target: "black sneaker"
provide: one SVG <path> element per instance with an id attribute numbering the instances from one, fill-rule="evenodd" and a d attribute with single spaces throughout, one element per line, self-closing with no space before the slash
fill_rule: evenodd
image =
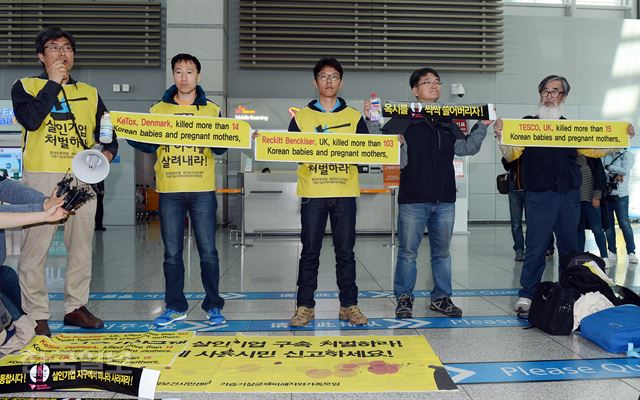
<path id="1" fill-rule="evenodd" d="M 453 304 L 453 303 L 449 297 L 443 297 L 443 298 L 432 300 L 430 307 L 431 310 L 438 311 L 443 313 L 448 316 L 453 317 L 462 317 L 462 310 Z"/>
<path id="2" fill-rule="evenodd" d="M 407 295 L 401 295 L 397 300 L 397 306 L 395 312 L 396 318 L 402 319 L 405 318 L 412 318 L 412 311 L 414 300 L 411 296 Z"/>

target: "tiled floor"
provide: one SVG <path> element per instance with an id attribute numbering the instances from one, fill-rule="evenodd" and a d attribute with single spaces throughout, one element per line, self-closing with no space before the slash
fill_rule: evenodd
<path id="1" fill-rule="evenodd" d="M 616 357 L 578 336 L 549 336 L 538 330 L 519 327 L 465 329 L 406 329 L 388 330 L 256 333 L 287 335 L 424 335 L 444 363 L 458 363 L 504 361 L 549 360 Z M 586 381 L 459 385 L 459 391 L 447 393 L 328 394 L 242 394 L 232 395 L 159 393 L 157 397 L 189 399 L 396 399 L 547 399 L 638 399 L 640 395 L 640 378 Z M 107 231 L 96 233 L 92 292 L 163 292 L 162 251 L 158 222 L 152 222 L 135 227 L 108 226 Z M 243 249 L 232 247 L 227 231 L 219 231 L 217 241 L 221 265 L 221 292 L 291 292 L 295 290 L 297 263 L 300 245 L 296 237 L 249 237 L 248 242 L 254 246 Z M 517 288 L 522 264 L 514 262 L 510 232 L 507 225 L 471 225 L 469 235 L 455 235 L 452 244 L 454 289 L 491 289 Z M 391 290 L 394 249 L 383 246 L 390 240 L 385 236 L 363 236 L 357 238 L 356 249 L 358 284 L 360 290 Z M 228 300 L 223 313 L 229 320 L 274 319 L 289 319 L 294 309 L 294 300 Z M 89 308 L 104 320 L 151 320 L 161 312 L 163 301 L 97 301 L 90 301 Z M 464 310 L 465 316 L 511 316 L 516 297 L 457 297 L 453 300 Z M 319 278 L 319 290 L 336 291 L 333 253 L 330 237 L 324 241 Z M 622 255 L 609 270 L 609 275 L 625 286 L 640 286 L 640 273 Z M 195 244 L 191 241 L 185 252 L 187 273 L 185 292 L 202 292 Z M 390 298 L 369 298 L 360 300 L 360 305 L 369 317 L 393 318 L 395 303 Z M 46 274 L 51 292 L 61 292 L 64 286 L 64 256 L 51 256 Z M 432 289 L 428 245 L 425 239 L 419 254 L 418 289 Z M 320 299 L 316 309 L 316 319 L 337 319 L 338 299 Z M 414 313 L 416 317 L 441 317 L 427 308 L 427 299 L 418 297 Z M 205 316 L 198 302 L 190 302 L 189 320 L 203 320 Z M 62 320 L 62 303 L 56 300 L 52 304 L 53 320 Z M 557 269 L 549 262 L 543 280 L 557 279 Z M 112 393 L 73 393 L 74 397 L 113 397 Z M 593 238 L 587 234 L 587 249 L 596 250 Z M 17 265 L 17 257 L 9 256 L 8 265 Z M 635 224 L 636 241 L 640 242 L 640 228 Z M 60 393 L 51 395 L 63 397 Z"/>

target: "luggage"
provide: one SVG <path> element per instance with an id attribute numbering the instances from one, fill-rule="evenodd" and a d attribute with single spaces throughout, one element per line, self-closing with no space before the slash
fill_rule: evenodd
<path id="1" fill-rule="evenodd" d="M 572 288 L 583 294 L 591 292 L 598 292 L 602 294 L 615 305 L 632 304 L 640 306 L 640 296 L 631 290 L 625 287 L 617 285 L 604 273 L 606 263 L 599 257 L 590 253 L 589 252 L 575 254 L 561 258 L 560 263 L 560 284 L 564 287 Z"/>
<path id="2" fill-rule="evenodd" d="M 640 346 L 640 307 L 635 305 L 622 305 L 600 311 L 583 318 L 580 324 L 580 331 L 583 337 L 597 344 L 607 351 L 614 353 L 623 353 L 627 351 L 630 343 L 635 347 Z"/>
<path id="3" fill-rule="evenodd" d="M 569 335 L 573 329 L 574 318 L 573 307 L 576 300 L 580 297 L 580 293 L 576 289 L 563 287 L 560 283 L 554 282 L 542 282 L 537 289 L 531 304 L 528 316 L 528 321 L 534 326 L 543 331 L 552 335 Z"/>

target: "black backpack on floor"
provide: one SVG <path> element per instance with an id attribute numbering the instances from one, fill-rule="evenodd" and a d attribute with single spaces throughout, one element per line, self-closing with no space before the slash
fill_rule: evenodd
<path id="1" fill-rule="evenodd" d="M 576 300 L 580 297 L 580 293 L 576 289 L 564 287 L 559 283 L 555 282 L 542 282 L 538 287 L 532 301 L 528 315 L 528 321 L 537 328 L 551 335 L 568 335 L 572 332 L 574 320 L 573 307 Z"/>

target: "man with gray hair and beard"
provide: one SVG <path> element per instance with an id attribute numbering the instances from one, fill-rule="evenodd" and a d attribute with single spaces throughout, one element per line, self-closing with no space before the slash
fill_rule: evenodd
<path id="1" fill-rule="evenodd" d="M 576 160 L 578 155 L 600 158 L 616 149 L 585 149 L 550 147 L 523 147 L 500 145 L 500 150 L 508 162 L 521 158 L 522 164 L 522 179 L 527 190 L 525 205 L 527 226 L 526 235 L 526 252 L 520 279 L 521 288 L 518 300 L 515 305 L 515 311 L 519 313 L 528 312 L 532 299 L 541 280 L 545 267 L 545 253 L 554 232 L 556 237 L 559 257 L 578 252 L 577 228 L 580 216 L 580 198 L 581 172 Z M 551 75 L 544 78 L 537 87 L 540 95 L 538 114 L 534 116 L 525 116 L 524 119 L 565 119 L 562 113 L 562 106 L 570 90 L 570 85 L 563 76 Z M 498 119 L 493 127 L 499 141 L 502 134 L 502 120 Z M 628 131 L 631 138 L 634 134 L 633 125 L 629 124 Z"/>

